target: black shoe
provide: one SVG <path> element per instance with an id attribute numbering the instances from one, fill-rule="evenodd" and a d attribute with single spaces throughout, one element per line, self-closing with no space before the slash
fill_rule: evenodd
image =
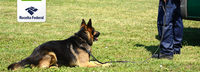
<path id="1" fill-rule="evenodd" d="M 152 58 L 165 59 L 173 59 L 173 56 L 168 55 L 164 54 L 156 54 L 152 55 Z"/>
<path id="2" fill-rule="evenodd" d="M 180 54 L 180 52 L 174 52 L 174 54 Z"/>

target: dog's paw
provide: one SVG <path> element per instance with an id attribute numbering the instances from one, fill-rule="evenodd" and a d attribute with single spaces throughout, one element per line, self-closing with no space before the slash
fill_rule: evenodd
<path id="1" fill-rule="evenodd" d="M 105 63 L 107 64 L 102 64 L 103 67 L 112 65 L 112 63 Z"/>
<path id="2" fill-rule="evenodd" d="M 99 62 L 95 61 L 90 61 L 90 63 L 99 64 L 101 64 Z"/>
<path id="3" fill-rule="evenodd" d="M 99 66 L 105 67 L 108 66 L 112 65 L 112 63 L 108 63 L 102 64 L 96 61 L 90 61 L 90 63 L 93 63 Z"/>
<path id="4" fill-rule="evenodd" d="M 50 66 L 52 67 L 48 67 L 51 68 L 58 68 L 58 66 Z"/>

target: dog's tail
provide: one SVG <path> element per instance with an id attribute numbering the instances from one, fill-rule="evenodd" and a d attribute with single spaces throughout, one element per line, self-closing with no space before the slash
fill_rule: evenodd
<path id="1" fill-rule="evenodd" d="M 27 64 L 29 64 L 30 58 L 28 58 L 30 57 L 26 58 L 16 63 L 14 63 L 8 66 L 8 70 L 16 70 L 22 68 Z"/>

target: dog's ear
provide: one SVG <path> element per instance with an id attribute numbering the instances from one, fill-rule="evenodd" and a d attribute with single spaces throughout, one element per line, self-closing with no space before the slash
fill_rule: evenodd
<path id="1" fill-rule="evenodd" d="M 85 20 L 83 18 L 82 21 L 80 28 L 84 27 L 85 26 L 86 26 Z"/>
<path id="2" fill-rule="evenodd" d="M 92 29 L 92 22 L 90 18 L 88 24 L 87 22 L 87 27 L 88 29 Z"/>

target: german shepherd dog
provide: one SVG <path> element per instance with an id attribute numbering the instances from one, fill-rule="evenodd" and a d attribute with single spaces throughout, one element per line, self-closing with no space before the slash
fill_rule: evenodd
<path id="1" fill-rule="evenodd" d="M 111 65 L 107 63 L 105 64 L 101 64 L 95 61 L 91 61 L 89 60 L 90 55 L 85 51 L 89 50 L 91 52 L 93 41 L 97 41 L 100 34 L 100 33 L 93 28 L 92 25 L 91 18 L 89 21 L 86 26 L 85 20 L 83 18 L 79 31 L 74 34 L 76 35 L 74 35 L 69 38 L 64 40 L 50 41 L 36 47 L 30 56 L 16 63 L 14 63 L 8 66 L 8 70 L 16 70 L 22 68 L 26 65 L 28 64 L 32 66 L 31 67 L 49 68 L 53 67 L 68 66 L 72 66 L 89 67 L 103 66 L 107 66 Z"/>

